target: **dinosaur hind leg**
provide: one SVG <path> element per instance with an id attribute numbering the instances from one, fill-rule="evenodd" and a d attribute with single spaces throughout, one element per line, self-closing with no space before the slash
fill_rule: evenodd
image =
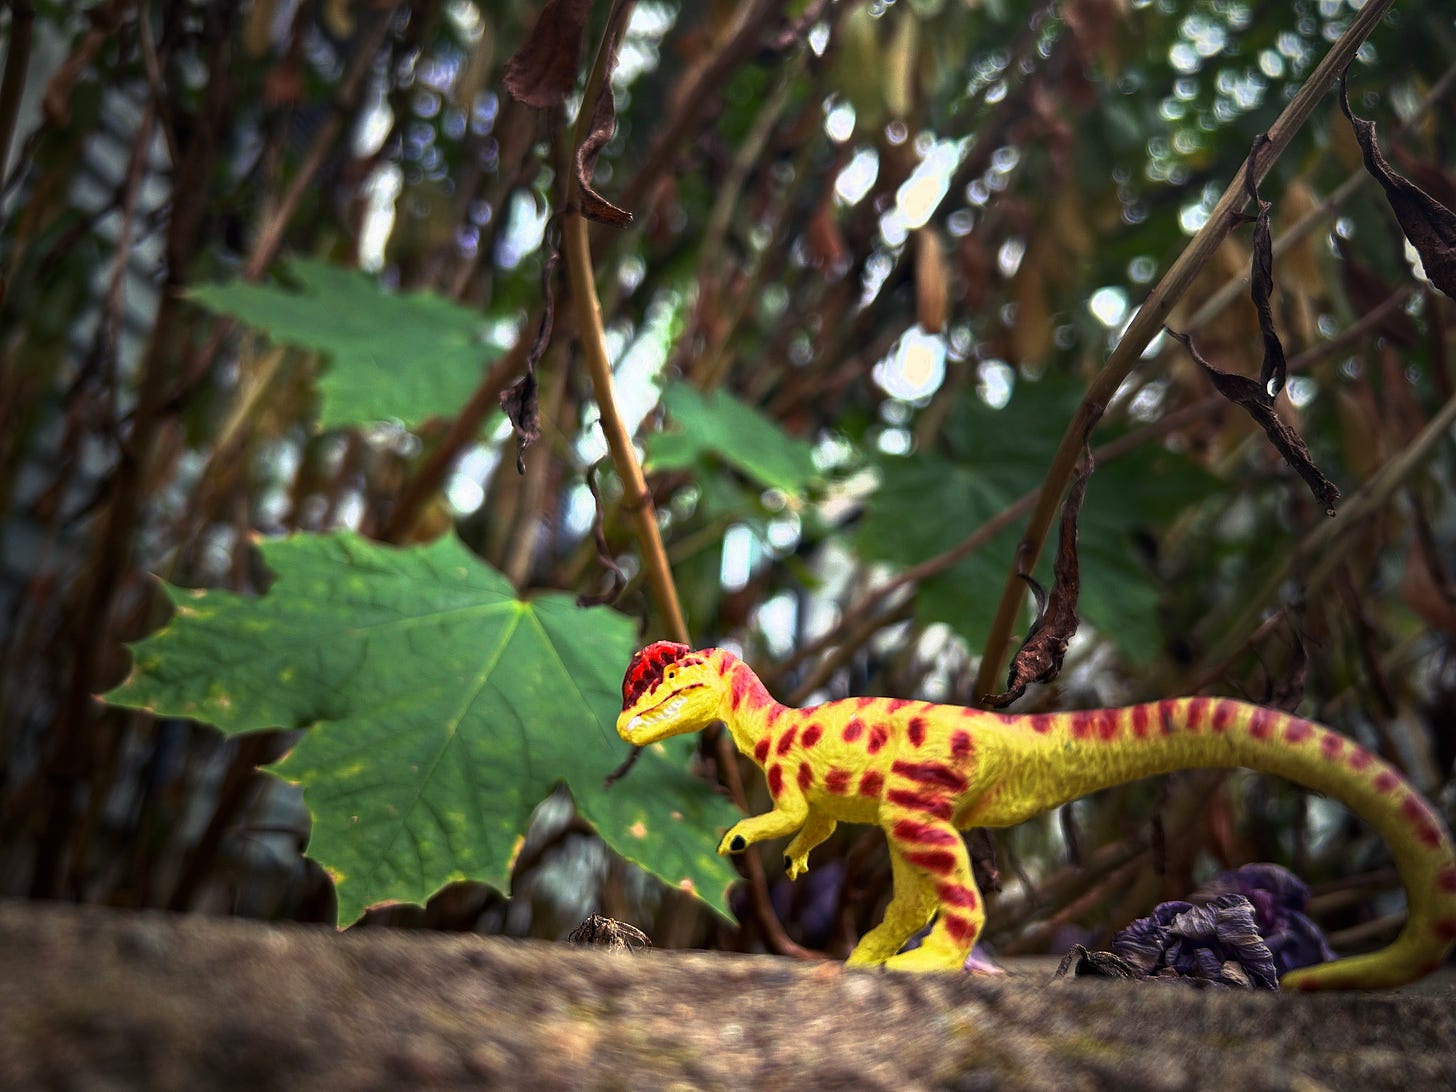
<path id="1" fill-rule="evenodd" d="M 985 921 L 984 909 L 972 873 L 968 853 L 959 831 L 949 821 L 920 815 L 904 815 L 886 824 L 886 829 L 899 855 L 914 872 L 920 888 L 929 892 L 932 907 L 938 908 L 938 917 L 920 948 L 891 957 L 886 964 L 893 969 L 931 971 L 960 971 Z"/>
<path id="2" fill-rule="evenodd" d="M 869 965 L 882 964 L 892 956 L 920 929 L 929 921 L 937 905 L 935 889 L 922 872 L 908 864 L 892 842 L 890 849 L 893 884 L 893 894 L 881 923 L 863 936 L 847 959 L 847 965 Z"/>

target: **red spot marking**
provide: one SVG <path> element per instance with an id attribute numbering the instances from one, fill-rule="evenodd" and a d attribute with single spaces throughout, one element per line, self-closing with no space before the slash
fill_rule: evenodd
<path id="1" fill-rule="evenodd" d="M 1333 733 L 1325 733 L 1320 740 L 1320 747 L 1322 755 L 1327 759 L 1333 761 L 1338 759 L 1343 749 L 1344 741 L 1341 737 Z"/>
<path id="2" fill-rule="evenodd" d="M 979 715 L 980 711 L 975 709 L 964 707 L 958 707 L 959 714 L 965 717 L 974 717 Z M 1020 719 L 1019 715 L 1011 714 L 1002 714 L 1002 720 L 1008 722 Z"/>
<path id="3" fill-rule="evenodd" d="M 845 742 L 853 742 L 859 739 L 864 731 L 864 723 L 857 718 L 851 718 L 842 731 L 842 737 Z"/>
<path id="4" fill-rule="evenodd" d="M 952 804 L 948 799 L 932 794 L 921 793 L 900 789 L 893 789 L 886 793 L 884 799 L 888 803 L 926 814 L 938 819 L 949 820 L 953 812 Z"/>
<path id="5" fill-rule="evenodd" d="M 822 737 L 823 731 L 822 726 L 817 723 L 811 723 L 805 730 L 799 744 L 804 748 L 812 748 Z"/>
<path id="6" fill-rule="evenodd" d="M 783 772 L 780 764 L 775 764 L 769 768 L 767 775 L 768 784 L 772 795 L 776 797 L 780 795 L 783 788 Z"/>
<path id="7" fill-rule="evenodd" d="M 1233 719 L 1234 713 L 1233 707 L 1225 702 L 1219 702 L 1214 706 L 1211 721 L 1211 725 L 1214 732 L 1219 733 L 1226 731 Z"/>
<path id="8" fill-rule="evenodd" d="M 913 746 L 918 748 L 924 743 L 926 736 L 926 722 L 924 718 L 918 716 L 911 719 L 907 728 L 908 739 Z"/>
<path id="9" fill-rule="evenodd" d="M 732 679 L 730 704 L 733 710 L 737 711 L 743 699 L 746 685 L 746 681 L 741 673 L 735 673 Z"/>
<path id="10" fill-rule="evenodd" d="M 1406 797 L 1402 803 L 1402 811 L 1413 826 L 1420 841 L 1430 848 L 1438 848 L 1441 843 L 1441 834 L 1434 821 L 1434 816 L 1423 800 L 1418 796 L 1413 794 Z"/>
<path id="11" fill-rule="evenodd" d="M 825 788 L 831 793 L 841 795 L 846 794 L 848 790 L 848 783 L 851 776 L 850 771 L 838 768 L 829 770 L 825 780 Z"/>
<path id="12" fill-rule="evenodd" d="M 1315 981 L 1307 979 L 1303 979 L 1298 983 L 1297 988 L 1302 992 L 1314 992 L 1321 988 L 1319 984 Z"/>
<path id="13" fill-rule="evenodd" d="M 1114 739 L 1118 730 L 1117 715 L 1115 711 L 1107 709 L 1097 711 L 1094 715 L 1094 720 L 1097 733 L 1100 739 L 1104 741 L 1110 741 Z"/>
<path id="14" fill-rule="evenodd" d="M 907 699 L 896 698 L 887 700 L 887 709 L 892 712 L 896 711 L 913 703 Z"/>
<path id="15" fill-rule="evenodd" d="M 1166 699 L 1158 703 L 1158 709 L 1160 729 L 1163 735 L 1172 735 L 1177 729 L 1177 722 L 1178 714 L 1177 703 L 1175 699 Z"/>
<path id="16" fill-rule="evenodd" d="M 756 761 L 761 767 L 768 757 L 771 744 L 770 739 L 766 736 L 759 739 L 755 746 L 753 754 Z"/>
<path id="17" fill-rule="evenodd" d="M 876 798 L 880 795 L 884 782 L 883 776 L 879 771 L 871 770 L 864 773 L 859 786 L 859 795 Z"/>
<path id="18" fill-rule="evenodd" d="M 943 913 L 941 919 L 948 933 L 958 942 L 963 944 L 973 941 L 977 931 L 976 924 L 972 921 L 955 914 Z"/>
<path id="19" fill-rule="evenodd" d="M 893 824 L 892 833 L 896 839 L 930 845 L 954 845 L 960 843 L 960 837 L 955 831 L 912 819 L 900 819 Z"/>
<path id="20" fill-rule="evenodd" d="M 1437 876 L 1437 886 L 1439 890 L 1448 893 L 1456 893 L 1456 866 L 1447 866 L 1440 871 Z"/>
<path id="21" fill-rule="evenodd" d="M 928 850 L 908 852 L 902 854 L 903 859 L 910 864 L 939 875 L 946 875 L 955 871 L 957 864 L 957 858 L 955 854 L 946 850 Z"/>
<path id="22" fill-rule="evenodd" d="M 775 749 L 776 753 L 781 756 L 786 755 L 792 747 L 795 741 L 797 734 L 797 725 L 791 725 L 778 740 Z"/>
<path id="23" fill-rule="evenodd" d="M 801 762 L 797 774 L 797 780 L 799 788 L 803 792 L 808 790 L 813 781 L 813 773 L 811 765 L 807 762 Z"/>
<path id="24" fill-rule="evenodd" d="M 1190 731 L 1199 731 L 1203 726 L 1211 700 L 1206 697 L 1195 697 L 1188 700 L 1184 714 L 1186 728 Z"/>
<path id="25" fill-rule="evenodd" d="M 1434 923 L 1433 930 L 1437 937 L 1444 941 L 1450 942 L 1456 939 L 1456 918 L 1441 919 Z"/>
<path id="26" fill-rule="evenodd" d="M 975 891 L 969 887 L 959 884 L 941 883 L 937 888 L 939 899 L 943 904 L 973 910 L 978 907 L 978 899 Z"/>
<path id="27" fill-rule="evenodd" d="M 1380 793 L 1387 794 L 1395 790 L 1401 782 L 1399 777 L 1392 770 L 1383 770 L 1373 779 L 1373 786 Z"/>
<path id="28" fill-rule="evenodd" d="M 775 725 L 778 719 L 787 711 L 787 707 L 782 705 L 775 705 L 769 712 L 767 716 L 767 723 L 770 729 Z"/>
<path id="29" fill-rule="evenodd" d="M 881 725 L 876 725 L 871 728 L 866 750 L 871 754 L 878 753 L 890 737 L 887 729 Z"/>
<path id="30" fill-rule="evenodd" d="M 915 763 L 896 761 L 891 766 L 891 773 L 925 785 L 936 785 L 949 789 L 954 792 L 963 792 L 967 786 L 965 779 L 950 768 L 940 763 L 931 762 Z"/>
<path id="31" fill-rule="evenodd" d="M 1374 760 L 1374 756 L 1368 751 L 1357 744 L 1351 744 L 1347 761 L 1351 768 L 1358 771 L 1366 769 Z"/>
<path id="32" fill-rule="evenodd" d="M 1040 713 L 1042 714 L 1036 714 L 1031 717 L 1031 725 L 1034 731 L 1040 734 L 1046 734 L 1050 732 L 1055 722 L 1055 714 Z"/>
<path id="33" fill-rule="evenodd" d="M 861 709 L 865 709 L 882 699 L 872 697 L 860 697 L 856 699 L 857 707 Z"/>
<path id="34" fill-rule="evenodd" d="M 1284 730 L 1284 740 L 1289 743 L 1301 743 L 1311 738 L 1314 733 L 1314 726 L 1308 722 L 1293 717 L 1287 723 Z"/>
<path id="35" fill-rule="evenodd" d="M 1145 738 L 1149 730 L 1149 714 L 1146 705 L 1139 705 L 1132 708 L 1131 712 L 1133 733 L 1138 738 Z"/>
<path id="36" fill-rule="evenodd" d="M 951 755 L 956 758 L 964 758 L 970 755 L 973 750 L 972 738 L 969 732 L 965 730 L 958 730 L 952 734 L 951 745 Z"/>
<path id="37" fill-rule="evenodd" d="M 1090 714 L 1083 712 L 1071 713 L 1071 735 L 1077 739 L 1086 739 L 1091 735 L 1092 727 Z"/>
<path id="38" fill-rule="evenodd" d="M 1273 711 L 1263 708 L 1259 708 L 1253 713 L 1249 725 L 1249 733 L 1253 738 L 1261 740 L 1268 740 L 1272 735 L 1274 727 L 1274 722 L 1277 716 Z"/>

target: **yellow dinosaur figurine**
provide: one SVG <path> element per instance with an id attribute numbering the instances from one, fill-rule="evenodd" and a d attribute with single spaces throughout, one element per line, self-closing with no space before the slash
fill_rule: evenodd
<path id="1" fill-rule="evenodd" d="M 867 697 L 834 701 L 803 710 L 776 703 L 750 668 L 728 651 L 658 641 L 635 654 L 624 680 L 619 736 L 638 746 L 724 722 L 740 750 L 764 769 L 774 808 L 733 825 L 719 844 L 719 854 L 738 853 L 753 843 L 794 834 L 784 862 L 791 880 L 806 871 L 808 854 L 842 822 L 879 824 L 888 838 L 893 872 L 893 895 L 882 922 L 861 939 L 847 962 L 920 970 L 960 969 L 986 917 L 959 829 L 1009 826 L 1102 788 L 1181 768 L 1242 766 L 1284 777 L 1344 801 L 1388 840 L 1408 894 L 1408 921 L 1396 941 L 1383 950 L 1289 972 L 1281 985 L 1305 989 L 1389 987 L 1412 981 L 1436 968 L 1456 941 L 1456 858 L 1449 833 L 1430 805 L 1390 766 L 1352 741 L 1317 724 L 1267 708 L 1218 698 L 1180 698 L 1123 708 L 1053 714 L 1009 715 L 916 701 Z M 935 925 L 918 950 L 896 953 L 937 911 Z"/>

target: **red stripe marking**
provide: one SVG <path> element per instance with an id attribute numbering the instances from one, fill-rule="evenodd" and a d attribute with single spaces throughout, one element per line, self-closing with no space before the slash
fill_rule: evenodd
<path id="1" fill-rule="evenodd" d="M 1055 722 L 1055 714 L 1042 713 L 1031 716 L 1031 725 L 1034 731 L 1040 734 L 1046 734 L 1050 732 Z"/>
<path id="2" fill-rule="evenodd" d="M 1208 697 L 1195 697 L 1188 700 L 1184 713 L 1186 727 L 1190 731 L 1199 731 L 1203 727 L 1211 703 Z"/>
<path id="3" fill-rule="evenodd" d="M 1177 729 L 1177 721 L 1178 711 L 1175 699 L 1166 699 L 1158 703 L 1159 724 L 1162 735 L 1172 735 Z"/>
<path id="4" fill-rule="evenodd" d="M 745 695 L 748 685 L 748 681 L 744 672 L 740 671 L 733 673 L 731 685 L 731 707 L 736 711 L 739 707 Z"/>
<path id="5" fill-rule="evenodd" d="M 884 779 L 882 774 L 874 769 L 864 773 L 859 786 L 859 794 L 868 797 L 878 798 L 883 788 Z"/>
<path id="6" fill-rule="evenodd" d="M 1262 740 L 1268 740 L 1272 735 L 1277 715 L 1271 710 L 1260 707 L 1254 711 L 1249 724 L 1249 732 L 1252 738 Z"/>
<path id="7" fill-rule="evenodd" d="M 957 864 L 957 859 L 955 854 L 947 850 L 928 850 L 908 852 L 902 854 L 903 859 L 910 864 L 939 875 L 945 875 L 955 871 Z"/>
<path id="8" fill-rule="evenodd" d="M 805 730 L 800 742 L 803 748 L 812 748 L 822 737 L 823 731 L 822 726 L 817 723 L 811 723 Z"/>
<path id="9" fill-rule="evenodd" d="M 893 712 L 912 704 L 911 700 L 899 698 L 888 699 L 886 705 L 888 710 Z"/>
<path id="10" fill-rule="evenodd" d="M 959 943 L 965 943 L 973 941 L 977 931 L 977 927 L 975 923 L 960 916 L 960 915 L 943 912 L 941 916 L 941 920 L 948 933 Z"/>
<path id="11" fill-rule="evenodd" d="M 956 792 L 964 791 L 967 786 L 966 780 L 950 768 L 942 764 L 933 762 L 913 763 L 895 760 L 891 768 L 891 773 L 925 785 L 938 785 Z"/>
<path id="12" fill-rule="evenodd" d="M 974 717 L 980 715 L 980 711 L 975 709 L 964 707 L 956 707 L 961 715 L 967 717 Z M 1003 720 L 1009 722 L 1019 720 L 1020 716 L 1013 714 L 1003 715 Z"/>
<path id="13" fill-rule="evenodd" d="M 1149 719 L 1148 710 L 1145 705 L 1139 705 L 1132 708 L 1131 714 L 1133 734 L 1138 738 L 1145 738 L 1149 730 Z"/>
<path id="14" fill-rule="evenodd" d="M 1112 741 L 1118 733 L 1118 719 L 1116 711 L 1108 709 L 1097 710 L 1094 715 L 1095 725 L 1099 738 L 1104 741 Z"/>
<path id="15" fill-rule="evenodd" d="M 1212 729 L 1217 733 L 1221 733 L 1227 730 L 1234 717 L 1234 708 L 1226 702 L 1218 702 L 1213 708 L 1211 723 Z"/>
<path id="16" fill-rule="evenodd" d="M 1300 743 L 1312 738 L 1314 731 L 1314 726 L 1308 722 L 1295 718 L 1291 718 L 1286 725 L 1284 731 L 1284 740 L 1290 743 Z"/>
<path id="17" fill-rule="evenodd" d="M 783 772 L 781 766 L 777 763 L 770 767 L 767 773 L 767 779 L 771 794 L 775 797 L 779 796 L 783 788 Z"/>
<path id="18" fill-rule="evenodd" d="M 806 761 L 800 763 L 797 775 L 797 781 L 801 792 L 806 792 L 809 788 L 813 781 L 813 773 L 811 765 Z"/>
<path id="19" fill-rule="evenodd" d="M 887 729 L 882 725 L 877 724 L 871 728 L 866 748 L 871 755 L 879 752 L 890 737 Z"/>
<path id="20" fill-rule="evenodd" d="M 777 754 L 781 756 L 786 755 L 793 745 L 797 735 L 797 725 L 791 725 L 783 734 L 778 741 L 775 749 Z"/>
<path id="21" fill-rule="evenodd" d="M 908 739 L 913 746 L 918 748 L 924 743 L 926 736 L 926 719 L 918 716 L 911 719 L 907 728 Z"/>
<path id="22" fill-rule="evenodd" d="M 1320 738 L 1320 747 L 1322 755 L 1330 761 L 1337 761 L 1344 747 L 1344 740 L 1336 734 L 1327 732 Z"/>
<path id="23" fill-rule="evenodd" d="M 945 905 L 974 910 L 978 905 L 978 898 L 976 892 L 971 888 L 964 885 L 948 883 L 938 884 L 937 890 L 940 901 Z"/>
<path id="24" fill-rule="evenodd" d="M 1071 725 L 1071 733 L 1074 738 L 1079 740 L 1088 738 L 1092 730 L 1090 715 L 1084 711 L 1070 713 Z"/>
<path id="25" fill-rule="evenodd" d="M 851 718 L 842 731 L 842 737 L 845 742 L 853 742 L 859 739 L 864 730 L 864 723 L 857 718 Z"/>
<path id="26" fill-rule="evenodd" d="M 953 812 L 951 801 L 933 794 L 926 794 L 900 789 L 895 789 L 887 792 L 884 799 L 888 803 L 926 814 L 938 819 L 949 820 Z M 872 775 L 866 773 L 866 778 Z"/>
<path id="27" fill-rule="evenodd" d="M 913 819 L 899 819 L 892 825 L 892 834 L 897 839 L 929 845 L 954 845 L 960 843 L 960 837 L 955 831 Z"/>
<path id="28" fill-rule="evenodd" d="M 1456 893 L 1456 866 L 1446 866 L 1437 874 L 1437 886 L 1439 890 L 1448 893 Z"/>
<path id="29" fill-rule="evenodd" d="M 952 757 L 964 758 L 970 755 L 974 749 L 971 735 L 967 730 L 958 730 L 952 734 L 951 747 Z"/>
<path id="30" fill-rule="evenodd" d="M 1373 781 L 1374 788 L 1380 793 L 1387 794 L 1395 790 L 1401 782 L 1400 778 L 1393 771 L 1386 769 L 1377 774 Z"/>
<path id="31" fill-rule="evenodd" d="M 786 712 L 788 707 L 781 705 L 774 705 L 767 715 L 767 723 L 770 729 L 774 726 L 779 718 Z"/>
<path id="32" fill-rule="evenodd" d="M 1374 756 L 1364 748 L 1356 744 L 1351 744 L 1347 761 L 1351 768 L 1358 771 L 1366 769 L 1374 760 Z"/>
<path id="33" fill-rule="evenodd" d="M 766 736 L 760 738 L 755 745 L 753 755 L 757 763 L 762 766 L 768 756 L 771 744 L 771 740 Z"/>
<path id="34" fill-rule="evenodd" d="M 825 786 L 830 793 L 842 795 L 848 792 L 848 783 L 851 776 L 850 770 L 835 768 L 826 773 Z"/>
<path id="35" fill-rule="evenodd" d="M 864 709 L 874 704 L 881 699 L 872 697 L 860 697 L 856 699 L 857 708 Z"/>

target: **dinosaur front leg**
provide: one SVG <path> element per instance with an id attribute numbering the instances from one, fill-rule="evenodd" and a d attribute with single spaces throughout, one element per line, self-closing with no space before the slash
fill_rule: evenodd
<path id="1" fill-rule="evenodd" d="M 817 810 L 811 808 L 807 820 L 797 836 L 791 841 L 785 852 L 784 865 L 787 876 L 792 881 L 807 870 L 807 859 L 810 852 L 830 836 L 837 826 L 836 820 Z"/>
<path id="2" fill-rule="evenodd" d="M 893 888 L 892 898 L 879 925 L 867 932 L 859 941 L 847 959 L 847 965 L 880 965 L 896 954 L 911 937 L 929 921 L 937 905 L 935 889 L 921 871 L 910 866 L 892 843 L 890 848 Z"/>

